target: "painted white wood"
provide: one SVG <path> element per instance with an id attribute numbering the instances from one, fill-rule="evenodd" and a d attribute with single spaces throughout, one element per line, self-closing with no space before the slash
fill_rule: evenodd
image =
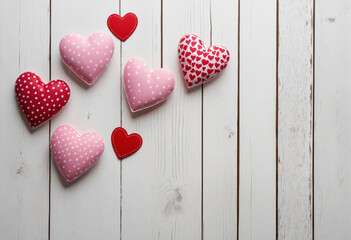
<path id="1" fill-rule="evenodd" d="M 279 0 L 279 23 L 278 90 L 278 239 L 290 240 L 301 239 L 312 239 L 312 184 L 313 108 L 313 0 L 300 0 L 296 1 L 284 0 Z"/>
<path id="2" fill-rule="evenodd" d="M 217 1 L 211 1 L 211 39 L 213 45 L 223 45 L 229 50 L 231 59 L 227 67 L 218 78 L 208 83 L 203 86 L 203 229 L 203 239 L 236 239 L 237 234 L 237 137 L 238 73 L 238 1 Z M 206 46 L 210 45 L 210 41 L 205 41 Z"/>
<path id="3" fill-rule="evenodd" d="M 252 1 L 241 1 L 240 8 L 240 120 L 240 180 L 239 239 L 255 239 L 268 240 L 275 239 L 276 229 L 276 9 L 276 0 L 256 0 Z"/>
<path id="4" fill-rule="evenodd" d="M 3 79 L 0 91 L 0 110 L 4 113 L 0 121 L 1 130 L 0 143 L 0 239 L 120 239 L 206 239 L 237 239 L 236 225 L 239 220 L 239 239 L 274 239 L 276 232 L 276 141 L 276 1 L 266 0 L 240 1 L 240 115 L 238 114 L 238 2 L 221 0 L 151 0 L 106 0 L 101 4 L 91 0 L 51 0 L 51 53 L 50 48 L 50 1 L 46 0 L 3 1 L 0 10 L 0 73 Z M 312 239 L 312 224 L 313 82 L 313 0 L 279 0 L 278 85 L 278 239 Z M 349 77 L 350 33 L 349 28 L 351 3 L 346 0 L 320 0 L 316 5 L 315 183 L 315 239 L 350 239 L 351 232 L 348 226 L 351 219 L 350 192 L 349 133 Z M 139 25 L 135 33 L 123 45 L 115 38 L 115 53 L 108 68 L 93 86 L 87 87 L 61 63 L 58 47 L 59 42 L 66 33 L 77 33 L 86 37 L 97 31 L 109 32 L 105 21 L 111 13 L 118 13 L 120 2 L 122 15 L 128 12 L 137 13 Z M 18 108 L 14 95 L 14 83 L 19 74 L 28 70 L 39 74 L 46 83 L 50 77 L 50 52 L 52 79 L 62 78 L 71 86 L 72 95 L 69 104 L 50 122 L 33 131 L 28 128 Z M 100 133 L 105 141 L 105 149 L 100 162 L 84 176 L 72 184 L 65 184 L 49 156 L 49 134 L 63 124 L 71 125 L 82 134 L 91 131 Z M 176 89 L 167 101 L 151 109 L 135 114 L 130 113 L 121 84 L 122 69 L 128 59 L 135 56 L 143 57 L 154 70 L 162 65 L 173 71 L 176 77 Z M 182 78 L 177 57 L 177 45 L 180 37 L 187 33 L 198 34 L 206 44 L 224 44 L 232 53 L 229 66 L 217 80 L 192 90 L 187 90 Z M 128 131 L 141 133 L 145 144 L 136 154 L 122 161 L 118 160 L 111 146 L 110 133 L 121 123 Z M 237 218 L 237 119 L 240 116 L 240 120 L 239 219 Z M 48 207 L 51 192 L 51 213 Z"/>
<path id="5" fill-rule="evenodd" d="M 64 66 L 59 54 L 59 42 L 65 34 L 74 33 L 87 37 L 94 32 L 103 31 L 110 33 L 107 27 L 106 21 L 109 15 L 119 11 L 118 1 L 112 0 L 107 0 L 100 4 L 93 0 L 79 0 L 75 1 L 63 0 L 53 0 L 52 5 L 52 46 L 51 50 L 52 60 L 51 64 L 52 70 L 52 79 L 60 78 L 67 81 L 71 89 L 71 97 L 65 109 L 52 121 L 51 134 L 58 127 L 65 124 L 72 126 L 81 134 L 93 131 L 101 135 L 105 144 L 105 149 L 98 164 L 87 173 L 71 184 L 64 183 L 53 161 L 51 167 L 52 178 L 51 183 L 51 239 L 119 239 L 120 233 L 120 181 L 120 163 L 111 146 L 110 136 L 114 128 L 120 125 L 120 85 L 119 81 L 120 55 L 120 48 L 119 41 L 111 34 L 115 41 L 115 51 L 109 65 L 95 83 L 90 87 L 86 85 Z"/>
<path id="6" fill-rule="evenodd" d="M 350 27 L 351 19 L 351 2 L 346 0 L 331 1 L 323 0 L 316 3 L 316 48 L 315 89 L 316 93 L 315 98 L 315 208 L 315 240 L 338 239 L 351 239 L 351 233 L 350 224 L 351 218 L 351 193 L 350 182 L 351 178 L 350 147 L 351 142 L 350 138 L 351 134 L 350 122 L 351 84 L 350 85 L 351 49 L 350 45 L 351 35 Z"/>
<path id="7" fill-rule="evenodd" d="M 136 132 L 140 133 L 144 141 L 142 148 L 134 155 L 124 160 L 122 164 L 122 237 L 126 239 L 201 239 L 201 88 L 188 92 L 181 76 L 177 54 L 178 41 L 184 34 L 192 32 L 198 34 L 207 41 L 209 37 L 209 1 L 163 1 L 163 49 L 161 43 L 161 0 L 153 1 L 122 1 L 122 14 L 131 11 L 135 12 L 139 19 L 139 25 L 135 33 L 123 46 L 123 67 L 130 57 L 138 56 L 146 60 L 153 69 L 161 67 L 162 48 L 164 67 L 171 69 L 175 75 L 176 83 L 174 91 L 165 102 L 151 109 L 135 114 L 131 114 L 123 93 L 123 104 L 122 125 L 130 132 Z"/>
<path id="8" fill-rule="evenodd" d="M 49 147 L 48 143 L 49 127 L 48 123 L 33 131 L 28 126 L 17 104 L 14 87 L 16 79 L 22 72 L 29 71 L 37 73 L 44 82 L 48 82 L 49 72 L 49 25 L 50 13 L 48 0 L 19 0 L 17 1 L 2 1 L 0 11 L 0 73 L 1 77 L 0 100 L 1 119 L 0 150 L 0 239 L 46 239 L 48 235 L 49 195 Z"/>
<path id="9" fill-rule="evenodd" d="M 132 114 L 126 99 L 123 83 L 123 72 L 125 65 L 130 58 L 139 57 L 145 60 L 151 69 L 161 68 L 161 1 L 157 0 L 148 1 L 138 0 L 129 1 L 127 0 L 121 0 L 121 14 L 122 16 L 129 12 L 135 13 L 138 18 L 138 24 L 137 28 L 131 37 L 124 43 L 122 43 L 122 60 L 121 81 L 122 89 L 121 94 L 122 104 L 122 125 L 129 134 L 135 132 L 141 135 L 143 139 L 143 144 L 140 150 L 131 156 L 122 160 L 122 167 L 121 190 L 122 198 L 121 202 L 122 214 L 121 224 L 122 228 L 122 239 L 150 239 L 165 238 L 164 235 L 169 235 L 169 232 L 164 232 L 161 226 L 163 222 L 158 190 L 162 183 L 159 179 L 159 175 L 162 174 L 164 161 L 164 150 L 167 146 L 164 138 L 166 137 L 163 125 L 165 117 L 165 110 L 170 106 L 168 101 L 161 105 L 157 106 L 150 110 L 144 110 L 143 112 Z M 162 126 L 162 131 L 158 128 Z"/>

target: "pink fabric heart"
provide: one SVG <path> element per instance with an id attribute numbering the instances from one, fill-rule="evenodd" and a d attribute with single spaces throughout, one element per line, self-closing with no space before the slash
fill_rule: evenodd
<path id="1" fill-rule="evenodd" d="M 68 183 L 73 181 L 82 175 L 98 162 L 99 159 L 104 150 L 104 143 L 102 138 L 98 134 L 94 133 L 88 133 L 81 136 L 71 127 L 66 125 L 63 125 L 55 130 L 51 138 L 50 146 L 52 155 L 55 162 L 62 175 Z"/>
<path id="2" fill-rule="evenodd" d="M 131 58 L 127 63 L 124 69 L 124 87 L 129 105 L 132 112 L 139 111 L 153 106 L 165 100 L 172 92 L 174 88 L 175 82 L 174 76 L 170 70 L 162 68 L 155 70 L 152 72 L 150 71 L 148 66 L 145 61 L 139 58 Z"/>
<path id="3" fill-rule="evenodd" d="M 114 44 L 113 40 L 111 36 L 104 32 L 99 32 L 93 34 L 87 39 L 75 34 L 69 34 L 64 36 L 61 41 L 59 46 L 60 50 L 60 54 L 63 61 L 79 78 L 89 85 L 92 85 L 97 79 L 109 63 L 114 51 Z"/>

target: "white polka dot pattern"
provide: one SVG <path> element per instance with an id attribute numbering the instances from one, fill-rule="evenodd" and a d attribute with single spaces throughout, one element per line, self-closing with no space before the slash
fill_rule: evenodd
<path id="1" fill-rule="evenodd" d="M 93 34 L 87 39 L 75 34 L 69 34 L 63 37 L 61 41 L 59 46 L 60 50 L 60 54 L 63 61 L 76 75 L 88 85 L 92 85 L 97 79 L 109 63 L 114 51 L 114 44 L 113 40 L 111 36 L 104 32 L 99 32 Z"/>
<path id="2" fill-rule="evenodd" d="M 15 85 L 15 90 L 17 101 L 24 115 L 32 128 L 36 128 L 50 119 L 56 114 L 65 106 L 69 99 L 70 95 L 70 88 L 64 81 L 60 80 L 53 80 L 45 85 L 41 80 L 39 76 L 34 73 L 30 72 L 25 72 L 20 75 L 17 79 Z"/>
<path id="3" fill-rule="evenodd" d="M 174 76 L 170 70 L 162 68 L 151 72 L 148 66 L 145 61 L 139 58 L 131 58 L 127 63 L 124 69 L 124 87 L 129 105 L 132 112 L 136 112 L 155 105 L 165 100 L 172 92 L 174 88 L 175 82 Z"/>
<path id="4" fill-rule="evenodd" d="M 73 181 L 86 172 L 93 166 L 97 163 L 100 157 L 104 150 L 104 143 L 102 138 L 98 134 L 94 133 L 88 133 L 81 136 L 71 127 L 66 125 L 63 125 L 55 130 L 51 138 L 50 146 L 53 159 L 55 162 L 62 175 L 68 183 Z"/>

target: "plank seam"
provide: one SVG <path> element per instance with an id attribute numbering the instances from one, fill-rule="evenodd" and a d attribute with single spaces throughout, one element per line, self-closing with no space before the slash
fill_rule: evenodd
<path id="1" fill-rule="evenodd" d="M 48 145 L 49 151 L 48 161 L 49 169 L 49 187 L 49 193 L 48 201 L 49 199 L 48 208 L 48 240 L 52 239 L 51 238 L 51 150 L 50 146 L 51 126 L 51 120 L 49 120 L 49 137 L 48 142 L 49 140 L 49 147 Z M 51 62 L 52 58 L 51 54 L 52 34 L 52 29 L 51 31 L 52 23 L 52 0 L 49 0 L 49 81 L 51 81 L 52 74 L 51 71 Z"/>
<path id="2" fill-rule="evenodd" d="M 312 109 L 312 159 L 312 240 L 314 240 L 314 234 L 315 216 L 314 217 L 315 208 L 314 210 L 315 204 L 315 194 L 314 196 L 315 190 L 315 179 L 314 168 L 315 158 L 314 160 L 315 154 L 315 146 L 314 148 L 315 140 L 315 22 L 316 2 L 317 1 L 313 0 L 313 34 L 313 63 L 312 69 L 313 67 L 312 80 L 313 87 L 312 94 Z"/>
<path id="3" fill-rule="evenodd" d="M 242 1 L 238 0 L 238 29 L 238 46 L 237 44 L 238 55 L 237 53 L 238 63 L 237 68 L 238 72 L 237 79 L 238 77 L 237 89 L 238 87 L 237 94 L 237 202 L 236 206 L 237 210 L 237 222 L 236 226 L 237 230 L 236 236 L 237 240 L 239 240 L 239 222 L 240 212 L 239 214 L 240 206 L 240 202 L 239 204 L 240 198 L 240 23 L 241 25 L 240 20 L 241 19 L 240 12 L 241 2 Z"/>
<path id="4" fill-rule="evenodd" d="M 278 175 L 279 153 L 278 149 L 279 143 L 279 133 L 278 135 L 279 127 L 278 129 L 279 118 L 278 113 L 279 115 L 279 89 L 278 85 L 279 79 L 279 0 L 276 0 L 276 124 L 276 175 L 276 225 L 276 240 L 278 240 L 279 230 L 279 225 L 278 218 L 279 220 L 278 207 L 278 196 L 279 198 L 278 191 Z"/>
<path id="5" fill-rule="evenodd" d="M 120 176 L 119 178 L 120 182 L 120 201 L 119 218 L 120 224 L 119 222 L 120 228 L 120 232 L 119 234 L 120 240 L 122 240 L 122 219 L 123 215 L 122 206 L 123 197 L 122 184 L 122 174 L 123 170 L 122 166 L 122 162 L 120 159 L 120 170 L 119 168 Z M 120 43 L 120 125 L 122 128 L 122 119 L 123 119 L 122 115 L 123 111 L 122 110 L 122 103 L 123 99 L 122 96 L 123 92 L 122 75 L 122 40 Z M 119 15 L 121 15 L 121 10 L 122 0 L 118 0 Z"/>
<path id="6" fill-rule="evenodd" d="M 160 19 L 161 23 L 160 27 L 161 39 L 161 68 L 163 68 L 163 0 L 159 0 L 161 1 L 160 6 L 161 10 Z"/>

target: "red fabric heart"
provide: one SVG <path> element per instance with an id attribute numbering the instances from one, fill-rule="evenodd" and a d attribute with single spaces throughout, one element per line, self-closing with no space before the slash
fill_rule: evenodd
<path id="1" fill-rule="evenodd" d="M 112 132 L 111 139 L 112 145 L 114 150 L 116 154 L 119 159 L 122 159 L 131 155 L 138 151 L 142 145 L 142 138 L 139 134 L 135 133 L 129 134 L 129 136 L 127 132 L 124 128 L 120 127 L 118 127 Z"/>
<path id="2" fill-rule="evenodd" d="M 113 34 L 122 41 L 125 41 L 132 35 L 136 28 L 138 24 L 138 20 L 137 16 L 133 13 L 127 13 L 122 17 L 117 14 L 113 14 L 108 17 L 107 22 L 108 27 Z"/>
<path id="3" fill-rule="evenodd" d="M 23 73 L 17 78 L 15 86 L 15 90 L 17 101 L 24 115 L 32 128 L 36 128 L 50 119 L 62 109 L 66 104 L 69 99 L 70 95 L 70 88 L 64 81 L 60 80 L 53 80 L 46 84 L 42 82 L 39 76 L 34 73 L 30 72 Z"/>

